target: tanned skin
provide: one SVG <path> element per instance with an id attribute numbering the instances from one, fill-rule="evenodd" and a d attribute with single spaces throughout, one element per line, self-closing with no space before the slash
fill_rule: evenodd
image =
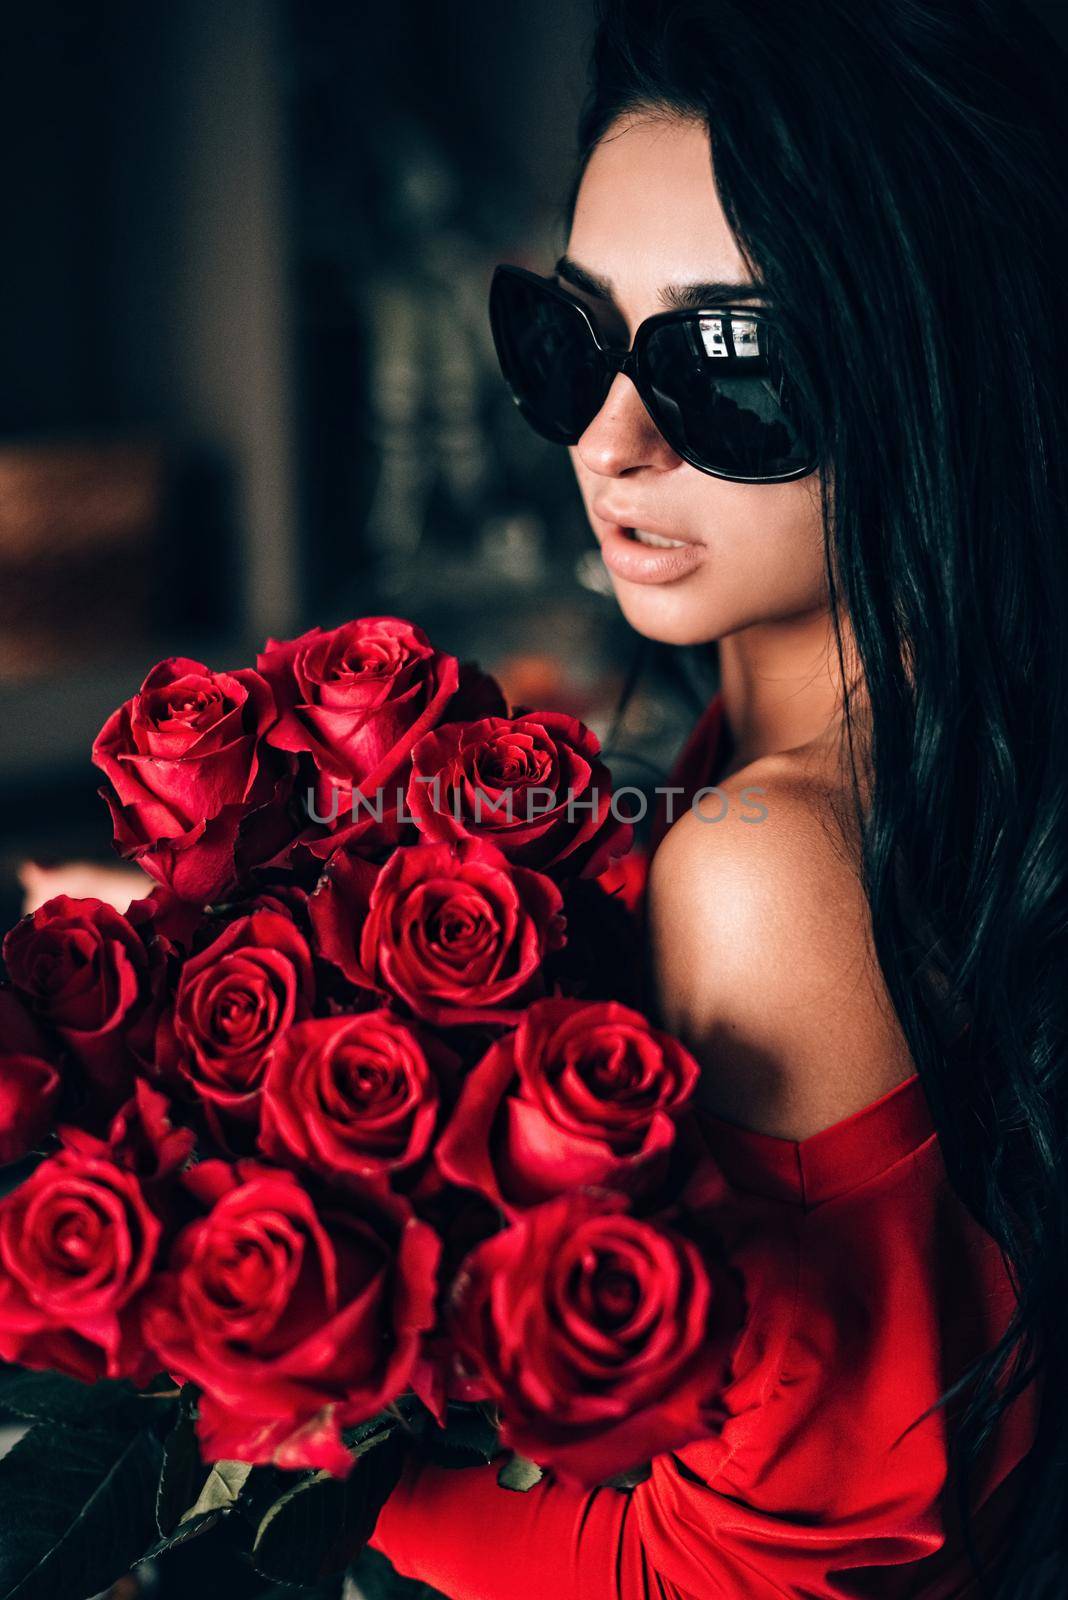
<path id="1" fill-rule="evenodd" d="M 684 462 L 658 433 L 629 378 L 619 374 L 597 415 L 570 454 L 594 536 L 604 548 L 616 524 L 700 544 L 702 557 L 680 577 L 652 583 L 611 575 L 619 607 L 639 634 L 676 645 L 718 641 L 725 712 L 734 745 L 722 779 L 727 815 L 716 823 L 684 810 L 654 855 L 649 884 L 650 959 L 663 1023 L 686 1042 L 702 1064 L 701 1102 L 708 1111 L 764 1133 L 803 1140 L 865 1106 L 915 1071 L 875 961 L 867 903 L 857 873 L 848 755 L 843 735 L 843 684 L 827 594 L 818 475 L 771 486 L 717 480 Z M 641 320 L 676 303 L 688 283 L 729 282 L 750 287 L 731 298 L 761 303 L 717 196 L 706 129 L 680 119 L 633 114 L 621 119 L 595 149 L 581 182 L 566 254 L 558 279 L 591 310 L 610 342 L 627 345 Z M 846 616 L 841 624 L 862 774 L 866 732 L 866 705 Z M 767 817 L 757 824 L 740 791 L 757 788 Z"/>

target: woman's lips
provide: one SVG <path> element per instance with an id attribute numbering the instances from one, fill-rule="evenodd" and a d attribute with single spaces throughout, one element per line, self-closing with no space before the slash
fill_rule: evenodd
<path id="1" fill-rule="evenodd" d="M 703 562 L 707 553 L 704 545 L 687 541 L 679 548 L 659 548 L 639 543 L 629 535 L 629 530 L 616 523 L 603 523 L 604 531 L 599 541 L 603 562 L 610 572 L 631 582 L 650 584 L 668 583 L 687 575 Z"/>

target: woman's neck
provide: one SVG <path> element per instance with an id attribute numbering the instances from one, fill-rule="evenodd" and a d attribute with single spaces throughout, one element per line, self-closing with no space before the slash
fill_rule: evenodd
<path id="1" fill-rule="evenodd" d="M 765 756 L 836 741 L 842 725 L 844 685 L 830 612 L 823 609 L 774 622 L 754 625 L 718 641 L 720 680 L 726 721 L 733 739 L 726 776 Z M 860 677 L 848 619 L 842 623 L 842 641 L 847 673 L 855 685 Z M 862 695 L 854 688 L 851 704 L 853 718 L 862 721 L 865 708 Z"/>

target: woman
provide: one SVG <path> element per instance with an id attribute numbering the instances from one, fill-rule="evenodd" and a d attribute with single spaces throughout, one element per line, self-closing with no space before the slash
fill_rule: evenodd
<path id="1" fill-rule="evenodd" d="M 663 1018 L 701 1058 L 708 1144 L 731 1182 L 750 1316 L 719 1436 L 654 1462 L 646 1482 L 582 1494 L 545 1479 L 523 1496 L 497 1487 L 495 1466 L 458 1473 L 413 1462 L 381 1515 L 373 1543 L 405 1571 L 462 1600 L 819 1596 L 1062 1595 L 1064 1587 L 1066 1392 L 1058 1349 L 1068 1297 L 1064 1232 L 1068 794 L 1065 697 L 1068 197 L 1057 170 L 1064 143 L 1065 60 L 1023 9 L 989 0 L 614 0 L 600 14 L 567 249 L 549 285 L 512 272 L 495 280 L 492 316 L 505 372 L 529 421 L 569 448 L 591 525 L 624 612 L 640 634 L 681 646 L 717 641 L 722 684 L 678 768 L 673 823 L 664 798 L 647 892 L 651 961 Z M 761 825 L 737 803 L 753 787 L 764 791 Z M 725 798 L 686 802 L 713 781 Z M 636 357 L 604 363 L 600 344 Z"/>

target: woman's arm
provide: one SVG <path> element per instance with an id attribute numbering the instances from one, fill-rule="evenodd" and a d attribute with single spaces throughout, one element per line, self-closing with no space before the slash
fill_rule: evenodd
<path id="1" fill-rule="evenodd" d="M 497 1484 L 498 1462 L 479 1468 L 451 1469 L 412 1461 L 381 1514 L 371 1544 L 389 1558 L 401 1573 L 430 1584 L 452 1600 L 532 1600 L 542 1596 L 558 1600 L 691 1600 L 682 1591 L 660 1579 L 647 1559 L 635 1512 L 635 1495 L 606 1487 L 588 1492 L 574 1491 L 546 1479 L 525 1493 L 505 1491 Z"/>

